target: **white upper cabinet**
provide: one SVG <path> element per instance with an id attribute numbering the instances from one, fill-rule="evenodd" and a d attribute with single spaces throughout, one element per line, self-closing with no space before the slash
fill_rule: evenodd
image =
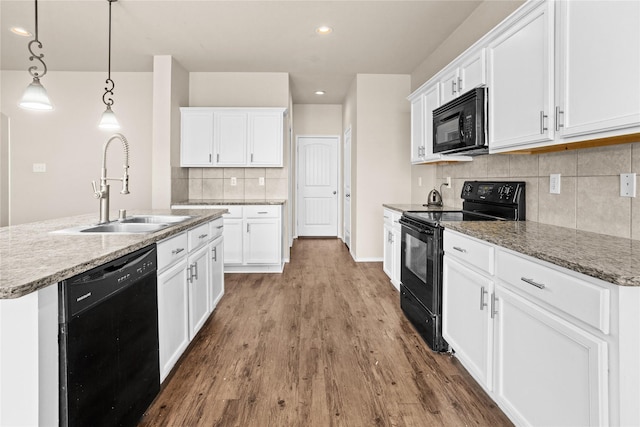
<path id="1" fill-rule="evenodd" d="M 552 140 L 554 135 L 553 130 L 553 22 L 553 2 L 541 2 L 525 15 L 513 20 L 502 27 L 488 47 L 489 91 L 489 144 L 490 150 Z"/>
<path id="2" fill-rule="evenodd" d="M 424 161 L 425 153 L 425 125 L 426 117 L 424 105 L 424 95 L 420 95 L 411 101 L 411 163 L 420 163 Z"/>
<path id="3" fill-rule="evenodd" d="M 214 160 L 214 165 L 218 166 L 231 167 L 236 166 L 245 167 L 247 160 L 247 133 L 248 115 L 246 112 L 230 110 L 232 111 L 221 111 L 215 113 L 215 139 L 216 157 Z"/>
<path id="4" fill-rule="evenodd" d="M 182 122 L 181 129 L 181 162 L 182 166 L 212 166 L 213 157 L 213 148 L 214 118 L 211 112 L 199 110 L 193 111 L 186 111 L 182 108 L 181 115 Z"/>
<path id="5" fill-rule="evenodd" d="M 440 99 L 442 105 L 472 89 L 486 84 L 486 61 L 485 48 L 476 50 L 472 50 L 453 63 L 444 70 L 440 82 L 441 94 Z"/>
<path id="6" fill-rule="evenodd" d="M 249 163 L 253 166 L 282 166 L 283 162 L 283 117 L 282 112 L 255 112 L 250 114 L 249 119 Z"/>
<path id="7" fill-rule="evenodd" d="M 203 167 L 207 166 L 220 167 L 283 167 L 283 117 L 285 108 L 226 108 L 186 107 L 181 109 L 182 122 L 181 129 L 181 167 Z"/>
<path id="8" fill-rule="evenodd" d="M 558 61 L 556 101 L 557 105 L 557 129 L 563 137 L 572 137 L 597 132 L 603 132 L 640 125 L 640 2 L 636 1 L 565 1 L 557 2 L 558 29 L 557 34 L 557 55 Z"/>

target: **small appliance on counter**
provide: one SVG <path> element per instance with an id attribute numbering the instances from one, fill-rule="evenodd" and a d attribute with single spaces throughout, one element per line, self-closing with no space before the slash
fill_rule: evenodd
<path id="1" fill-rule="evenodd" d="M 433 351 L 447 351 L 448 345 L 442 336 L 442 296 L 443 230 L 442 221 L 472 221 L 525 220 L 525 182 L 498 182 L 466 181 L 462 188 L 463 210 L 413 211 L 405 211 L 399 221 L 402 227 L 401 236 L 401 265 L 400 304 L 405 315 Z"/>
<path id="2" fill-rule="evenodd" d="M 427 204 L 427 206 L 432 207 L 439 207 L 443 206 L 443 204 L 442 197 L 440 192 L 434 188 L 434 189 L 429 192 L 427 199 L 428 199 Z"/>

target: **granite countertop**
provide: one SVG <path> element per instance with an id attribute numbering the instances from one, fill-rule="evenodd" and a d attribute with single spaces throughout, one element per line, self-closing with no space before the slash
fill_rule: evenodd
<path id="1" fill-rule="evenodd" d="M 405 211 L 419 211 L 423 212 L 430 211 L 460 211 L 460 208 L 456 208 L 449 206 L 435 207 L 437 206 L 428 206 L 420 204 L 383 204 L 383 207 L 400 212 L 401 213 Z"/>
<path id="2" fill-rule="evenodd" d="M 640 241 L 594 233 L 528 221 L 488 221 L 482 222 L 468 221 L 442 222 L 444 227 L 548 262 L 611 283 L 622 286 L 640 286 Z"/>
<path id="3" fill-rule="evenodd" d="M 189 215 L 194 217 L 154 233 L 121 235 L 115 234 L 74 235 L 62 234 L 54 234 L 49 232 L 77 226 L 94 224 L 98 221 L 96 213 L 0 228 L 0 299 L 18 298 L 105 263 L 183 231 L 197 225 L 219 217 L 227 211 L 223 209 L 205 211 L 201 210 L 160 210 L 131 212 L 129 216 L 146 214 L 163 215 Z"/>
<path id="4" fill-rule="evenodd" d="M 188 200 L 172 204 L 172 206 L 207 206 L 230 205 L 283 205 L 287 201 L 284 199 L 190 199 Z"/>

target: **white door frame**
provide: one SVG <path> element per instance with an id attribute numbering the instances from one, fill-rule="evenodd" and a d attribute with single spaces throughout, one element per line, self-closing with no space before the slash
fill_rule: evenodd
<path id="1" fill-rule="evenodd" d="M 341 148 L 342 148 L 340 135 L 324 135 L 312 134 L 308 135 L 305 134 L 301 135 L 296 135 L 295 152 L 295 161 L 296 165 L 295 170 L 295 194 L 296 194 L 294 210 L 295 212 L 294 237 L 299 238 L 298 229 L 298 217 L 299 189 L 298 185 L 299 179 L 299 138 L 331 138 L 336 140 L 337 144 L 338 159 L 337 160 L 338 164 L 337 171 L 337 189 L 338 193 L 337 195 L 338 201 L 337 206 L 336 217 L 337 221 L 340 221 L 340 210 L 342 207 L 341 195 L 342 191 L 342 181 L 340 172 L 341 158 Z M 338 223 L 337 230 L 337 236 L 341 239 L 341 228 L 339 223 Z"/>
<path id="2" fill-rule="evenodd" d="M 350 141 L 352 136 L 352 128 L 350 124 L 344 131 L 344 137 L 342 147 L 340 154 L 344 162 L 346 158 L 344 155 L 347 134 L 349 135 Z M 344 216 L 344 195 L 340 199 L 341 208 L 342 216 L 342 234 L 341 238 L 346 245 L 345 238 L 345 231 L 344 227 L 346 222 Z M 341 187 L 343 190 L 343 194 L 346 190 L 344 187 L 346 178 L 345 175 L 346 164 L 342 162 L 342 172 Z M 353 209 L 353 205 L 350 200 L 349 221 L 349 230 L 351 234 L 351 221 Z M 351 254 L 351 249 L 353 245 L 350 240 L 348 248 Z M 349 165 L 349 173 L 351 173 L 351 165 Z M 351 194 L 353 194 L 353 188 L 350 188 Z M 351 155 L 350 157 L 352 163 Z"/>

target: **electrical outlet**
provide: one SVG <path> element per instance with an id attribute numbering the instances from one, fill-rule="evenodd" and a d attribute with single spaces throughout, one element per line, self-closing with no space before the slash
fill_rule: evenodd
<path id="1" fill-rule="evenodd" d="M 552 194 L 560 194 L 561 190 L 561 174 L 551 174 L 550 177 L 550 185 L 549 192 Z"/>
<path id="2" fill-rule="evenodd" d="M 231 177 L 230 180 L 230 185 L 232 186 L 236 186 L 237 184 L 237 178 L 235 177 Z"/>
<path id="3" fill-rule="evenodd" d="M 46 164 L 44 163 L 33 163 L 32 168 L 34 169 L 32 169 L 34 173 L 45 173 L 46 171 Z"/>
<path id="4" fill-rule="evenodd" d="M 449 188 L 451 188 L 451 177 L 449 176 L 450 177 L 446 177 L 446 183 Z"/>
<path id="5" fill-rule="evenodd" d="M 263 177 L 259 177 L 258 180 L 258 185 L 260 186 L 264 186 L 265 184 L 265 178 Z"/>
<path id="6" fill-rule="evenodd" d="M 418 187 L 422 187 L 422 177 L 418 177 Z"/>
<path id="7" fill-rule="evenodd" d="M 636 197 L 636 173 L 629 173 L 627 174 L 620 174 L 620 197 Z"/>

